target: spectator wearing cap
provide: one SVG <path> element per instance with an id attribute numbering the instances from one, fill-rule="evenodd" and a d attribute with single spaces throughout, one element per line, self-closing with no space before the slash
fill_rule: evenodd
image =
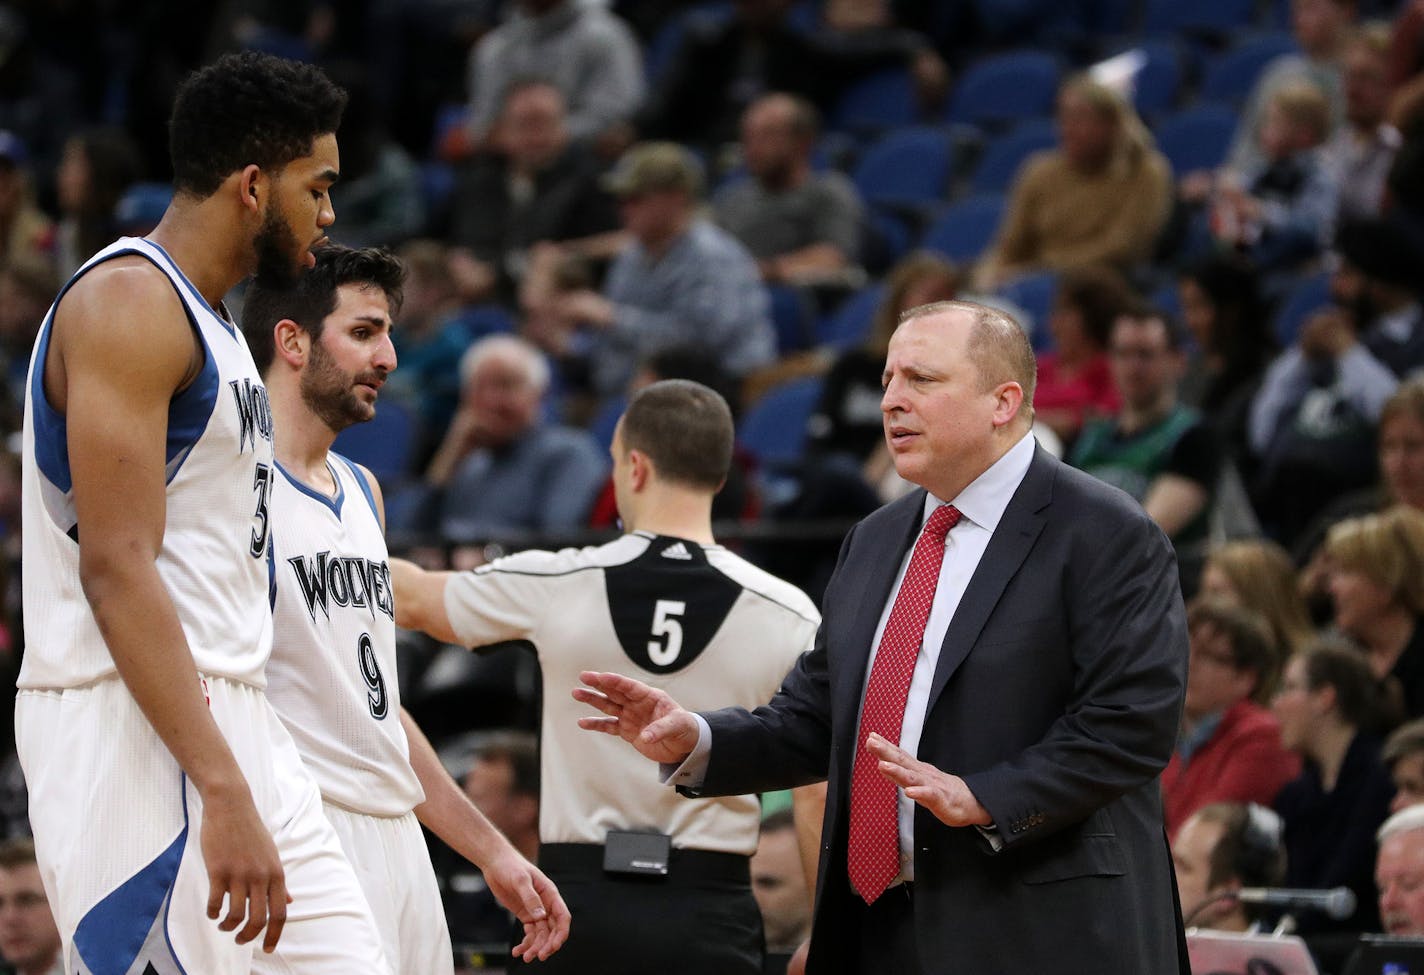
<path id="1" fill-rule="evenodd" d="M 38 208 L 34 201 L 28 170 L 29 155 L 23 141 L 9 130 L 0 130 L 0 262 L 35 264 L 53 268 L 55 258 L 56 234 L 54 222 Z"/>
<path id="2" fill-rule="evenodd" d="M 618 198 L 622 223 L 629 239 L 611 263 L 602 294 L 587 287 L 528 297 L 530 317 L 543 320 L 541 333 L 570 336 L 564 354 L 587 355 L 592 389 L 600 398 L 624 391 L 639 361 L 668 346 L 697 343 L 709 348 L 725 371 L 737 378 L 774 361 L 776 351 L 769 298 L 751 254 L 736 239 L 696 212 L 704 184 L 700 165 L 690 151 L 678 144 L 653 142 L 633 146 L 606 176 L 604 186 Z"/>
<path id="3" fill-rule="evenodd" d="M 1375 217 L 1344 221 L 1337 234 L 1336 247 L 1341 262 L 1330 283 L 1334 298 L 1352 312 L 1360 342 L 1377 359 L 1402 378 L 1424 366 L 1424 313 L 1419 294 L 1424 282 L 1424 250 L 1415 234 L 1395 219 Z"/>

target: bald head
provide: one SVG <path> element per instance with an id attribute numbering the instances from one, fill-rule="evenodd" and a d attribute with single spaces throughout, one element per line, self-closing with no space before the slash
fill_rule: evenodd
<path id="1" fill-rule="evenodd" d="M 741 125 L 741 137 L 744 160 L 750 174 L 768 188 L 783 189 L 796 184 L 809 172 L 811 154 L 819 125 L 816 109 L 803 98 L 783 93 L 771 93 L 753 102 L 745 111 Z"/>
<path id="2" fill-rule="evenodd" d="M 935 302 L 911 308 L 901 314 L 900 323 L 952 311 L 966 312 L 973 318 L 968 340 L 968 354 L 987 390 L 1005 382 L 1017 382 L 1023 392 L 1023 402 L 1018 415 L 1031 424 L 1033 414 L 1032 405 L 1036 382 L 1036 357 L 1028 337 L 1012 316 L 1002 310 L 970 301 L 951 300 Z"/>
<path id="3" fill-rule="evenodd" d="M 979 304 L 951 301 L 924 305 L 906 314 L 891 337 L 884 370 L 881 409 L 887 441 L 898 475 L 949 502 L 1023 439 L 1032 423 L 1032 409 L 1025 395 L 1031 395 L 1035 370 L 1030 348 L 1011 318 Z"/>

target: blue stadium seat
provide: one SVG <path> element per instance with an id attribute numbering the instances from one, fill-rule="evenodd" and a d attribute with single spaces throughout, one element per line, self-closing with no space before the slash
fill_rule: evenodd
<path id="1" fill-rule="evenodd" d="M 988 56 L 971 64 L 953 88 L 946 116 L 950 122 L 974 125 L 983 129 L 998 129 L 1020 120 L 1044 117 L 1052 114 L 1061 77 L 1061 67 L 1057 58 L 1043 51 L 1023 50 Z"/>
<path id="2" fill-rule="evenodd" d="M 961 264 L 969 264 L 976 260 L 989 245 L 1000 222 L 1005 204 L 1004 196 L 997 194 L 981 194 L 962 199 L 944 210 L 924 235 L 919 244 L 922 248 L 938 252 Z"/>
<path id="3" fill-rule="evenodd" d="M 738 434 L 738 442 L 754 455 L 763 469 L 784 470 L 795 466 L 804 457 L 807 435 L 807 422 L 820 398 L 823 381 L 821 377 L 815 376 L 793 380 L 771 390 L 749 407 L 743 415 Z"/>
<path id="4" fill-rule="evenodd" d="M 860 262 L 865 269 L 873 274 L 881 274 L 888 270 L 908 252 L 914 235 L 902 216 L 877 206 L 872 206 L 868 209 L 862 236 Z"/>
<path id="5" fill-rule="evenodd" d="M 1239 40 L 1228 49 L 1206 60 L 1198 94 L 1201 101 L 1238 106 L 1245 102 L 1258 78 L 1267 65 L 1278 56 L 1299 50 L 1292 36 L 1289 32 L 1267 32 L 1252 35 Z"/>
<path id="6" fill-rule="evenodd" d="M 447 102 L 437 107 L 432 124 L 430 146 L 427 154 L 432 157 L 438 156 L 441 147 L 453 131 L 465 126 L 469 117 L 469 106 L 467 102 Z"/>
<path id="7" fill-rule="evenodd" d="M 116 203 L 113 218 L 116 230 L 123 235 L 143 236 L 153 231 L 161 220 L 173 197 L 173 189 L 170 183 L 154 181 L 145 181 L 132 184 L 126 189 Z"/>
<path id="8" fill-rule="evenodd" d="M 1171 111 L 1176 107 L 1181 92 L 1184 69 L 1182 52 L 1176 41 L 1160 40 L 1147 40 L 1133 46 L 1145 55 L 1145 63 L 1135 76 L 1133 83 L 1133 102 L 1139 114 L 1145 117 L 1155 117 Z"/>
<path id="9" fill-rule="evenodd" d="M 1210 33 L 1225 34 L 1251 25 L 1255 16 L 1256 0 L 1147 0 L 1143 16 L 1143 31 L 1148 34 Z"/>
<path id="10" fill-rule="evenodd" d="M 442 214 L 450 204 L 457 180 L 455 170 L 450 164 L 437 159 L 432 159 L 419 162 L 420 183 L 427 214 Z"/>
<path id="11" fill-rule="evenodd" d="M 644 70 L 646 78 L 651 82 L 656 82 L 665 72 L 676 55 L 689 24 L 698 23 L 716 25 L 731 16 L 733 4 L 724 0 L 714 0 L 695 4 L 667 18 L 655 32 L 644 49 Z"/>
<path id="12" fill-rule="evenodd" d="M 1236 128 L 1238 117 L 1236 112 L 1226 105 L 1195 105 L 1161 119 L 1154 129 L 1158 148 L 1171 163 L 1174 175 L 1179 178 L 1188 172 L 1214 169 L 1224 161 Z"/>
<path id="13" fill-rule="evenodd" d="M 1324 271 L 1302 277 L 1287 290 L 1273 320 L 1274 333 L 1279 346 L 1284 349 L 1294 343 L 1301 327 L 1311 314 L 1330 303 L 1330 275 Z"/>
<path id="14" fill-rule="evenodd" d="M 1058 275 L 1050 270 L 1020 275 L 996 289 L 998 295 L 1018 306 L 1031 317 L 1032 322 L 1021 323 L 1028 329 L 1036 350 L 1046 348 L 1051 340 L 1047 320 L 1057 288 Z"/>
<path id="15" fill-rule="evenodd" d="M 451 314 L 451 320 L 466 330 L 471 342 L 491 334 L 513 332 L 516 324 L 512 313 L 503 306 L 493 303 L 485 303 L 466 306 Z"/>
<path id="16" fill-rule="evenodd" d="M 818 337 L 820 344 L 842 349 L 853 347 L 863 342 L 869 333 L 875 313 L 885 295 L 884 284 L 876 283 L 864 288 L 842 301 L 822 322 Z"/>
<path id="17" fill-rule="evenodd" d="M 597 410 L 589 423 L 589 431 L 600 447 L 606 450 L 611 447 L 616 426 L 627 406 L 627 396 L 620 394 L 607 398 Z"/>
<path id="18" fill-rule="evenodd" d="M 828 114 L 827 127 L 833 130 L 860 133 L 875 133 L 892 128 L 909 126 L 917 121 L 917 101 L 913 79 L 908 68 L 901 66 L 880 71 L 866 76 L 848 85 Z"/>
<path id="19" fill-rule="evenodd" d="M 1002 193 L 1007 191 L 1024 160 L 1034 152 L 1055 147 L 1057 143 L 1056 129 L 1052 120 L 1043 119 L 1026 121 L 1010 132 L 990 140 L 985 146 L 975 166 L 970 181 L 970 192 L 975 194 Z"/>
<path id="20" fill-rule="evenodd" d="M 395 396 L 382 396 L 373 419 L 347 427 L 336 437 L 332 450 L 365 467 L 376 477 L 384 493 L 389 494 L 413 474 L 414 451 L 420 439 L 418 415 L 410 406 Z"/>
<path id="21" fill-rule="evenodd" d="M 950 134 L 942 128 L 913 127 L 890 131 L 866 148 L 853 170 L 852 178 L 863 199 L 872 204 L 923 206 L 943 200 L 949 178 L 952 146 Z"/>
<path id="22" fill-rule="evenodd" d="M 1150 304 L 1154 307 L 1169 315 L 1180 324 L 1182 317 L 1182 310 L 1178 285 L 1174 280 L 1161 285 L 1150 294 Z"/>
<path id="23" fill-rule="evenodd" d="M 771 315 L 777 338 L 778 352 L 782 355 L 806 349 L 810 344 L 814 327 L 814 319 L 811 296 L 801 288 L 784 284 L 773 284 L 768 287 L 771 303 Z"/>

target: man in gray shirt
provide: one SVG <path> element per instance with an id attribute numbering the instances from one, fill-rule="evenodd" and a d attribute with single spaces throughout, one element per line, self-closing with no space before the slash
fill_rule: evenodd
<path id="1" fill-rule="evenodd" d="M 726 185 L 713 200 L 713 216 L 717 223 L 744 244 L 756 259 L 763 279 L 769 283 L 805 283 L 839 277 L 857 263 L 863 216 L 862 204 L 852 182 L 839 172 L 814 172 L 811 159 L 819 127 L 816 110 L 806 99 L 788 94 L 774 92 L 750 104 L 741 120 L 741 150 L 749 178 Z"/>
<path id="2" fill-rule="evenodd" d="M 475 48 L 470 59 L 470 103 L 469 134 L 474 147 L 485 145 L 504 96 L 504 86 L 512 79 L 538 74 L 550 79 L 568 100 L 568 131 L 575 141 L 590 138 L 631 115 L 641 104 L 646 93 L 641 50 L 629 26 L 606 9 L 574 0 L 518 0 L 508 20 L 483 38 Z"/>

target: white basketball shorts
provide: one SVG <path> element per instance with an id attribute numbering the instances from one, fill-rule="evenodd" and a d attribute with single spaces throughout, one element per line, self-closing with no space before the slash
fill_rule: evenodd
<path id="1" fill-rule="evenodd" d="M 201 848 L 202 801 L 120 680 L 112 677 L 82 688 L 19 692 L 16 705 L 17 746 L 29 790 L 30 815 L 40 870 L 64 944 L 65 972 L 78 975 L 249 975 L 261 942 L 241 946 L 206 915 L 209 885 Z M 210 709 L 249 784 L 256 806 L 273 835 L 283 864 L 291 902 L 284 937 L 323 947 L 298 969 L 305 975 L 389 974 L 374 919 L 322 808 L 316 784 L 300 761 L 292 740 L 260 689 L 221 678 L 204 678 Z"/>

